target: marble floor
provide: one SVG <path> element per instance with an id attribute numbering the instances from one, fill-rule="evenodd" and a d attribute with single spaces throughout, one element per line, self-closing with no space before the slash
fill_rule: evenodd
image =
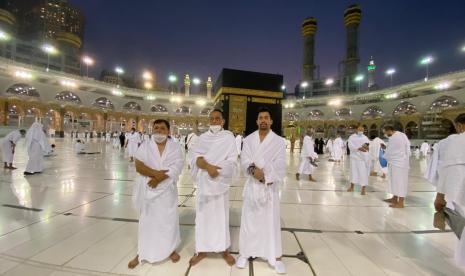
<path id="1" fill-rule="evenodd" d="M 99 140 L 89 141 L 89 148 L 103 152 L 96 155 L 73 155 L 71 139 L 55 139 L 57 156 L 46 158 L 46 169 L 41 175 L 23 177 L 26 158 L 23 139 L 18 146 L 16 164 L 19 169 L 12 172 L 0 169 L 0 274 L 24 276 L 59 275 L 200 275 L 204 276 L 243 275 L 277 275 L 264 261 L 254 261 L 244 270 L 228 267 L 219 256 L 211 256 L 192 268 L 187 262 L 194 253 L 194 219 L 195 189 L 186 167 L 178 184 L 182 243 L 179 249 L 181 259 L 180 263 L 143 264 L 132 270 L 127 269 L 127 262 L 135 256 L 137 244 L 137 215 L 130 204 L 135 169 L 122 152 Z M 317 184 L 306 180 L 296 181 L 294 177 L 298 163 L 298 154 L 288 155 L 288 171 L 280 196 L 284 259 L 289 275 L 448 275 L 465 275 L 465 269 L 455 265 L 453 257 L 457 240 L 451 232 L 439 232 L 432 227 L 434 188 L 423 180 L 422 173 L 426 167 L 426 159 L 413 159 L 409 178 L 410 186 L 405 209 L 391 209 L 381 200 L 386 198 L 386 180 L 371 176 L 367 196 L 345 192 L 348 182 L 348 163 L 337 164 L 329 162 L 322 156 L 316 175 Z M 233 252 L 238 252 L 238 237 L 244 178 L 240 177 L 234 182 L 230 192 L 230 226 Z"/>

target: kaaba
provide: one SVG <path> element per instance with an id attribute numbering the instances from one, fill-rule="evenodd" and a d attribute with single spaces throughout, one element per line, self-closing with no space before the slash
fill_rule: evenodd
<path id="1" fill-rule="evenodd" d="M 271 111 L 273 120 L 272 129 L 276 134 L 281 135 L 282 131 L 282 105 L 283 93 L 281 90 L 283 83 L 283 76 L 281 75 L 224 68 L 215 83 L 214 87 L 215 97 L 214 99 L 215 107 L 222 109 L 226 120 L 224 128 L 233 132 L 247 135 L 253 132 L 258 128 L 256 123 L 258 111 L 261 107 L 266 107 Z"/>

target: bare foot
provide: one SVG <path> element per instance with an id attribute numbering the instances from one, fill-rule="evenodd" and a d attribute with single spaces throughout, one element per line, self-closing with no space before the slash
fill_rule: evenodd
<path id="1" fill-rule="evenodd" d="M 377 176 L 377 173 L 376 172 L 372 172 L 371 171 L 370 176 Z"/>
<path id="2" fill-rule="evenodd" d="M 389 207 L 394 208 L 404 208 L 404 204 L 402 203 L 393 203 L 395 204 L 390 204 Z"/>
<path id="3" fill-rule="evenodd" d="M 318 182 L 310 175 L 309 177 L 309 181 L 314 182 Z"/>
<path id="4" fill-rule="evenodd" d="M 235 259 L 228 251 L 224 251 L 226 252 L 223 252 L 223 258 L 229 266 L 233 266 L 235 263 Z"/>
<path id="5" fill-rule="evenodd" d="M 15 167 L 12 166 L 8 167 L 8 169 L 13 170 L 18 169 Z"/>
<path id="6" fill-rule="evenodd" d="M 296 180 L 300 180 L 300 176 L 299 173 L 296 173 Z"/>
<path id="7" fill-rule="evenodd" d="M 134 269 L 139 263 L 138 256 L 138 254 L 135 258 L 128 263 L 128 268 L 130 269 Z"/>
<path id="8" fill-rule="evenodd" d="M 352 183 L 351 185 L 347 190 L 347 192 L 353 192 L 354 190 L 354 186 Z"/>
<path id="9" fill-rule="evenodd" d="M 366 190 L 363 188 L 361 192 L 361 195 L 366 195 Z"/>
<path id="10" fill-rule="evenodd" d="M 207 254 L 203 252 L 201 252 L 197 254 L 192 257 L 189 262 L 190 265 L 193 266 L 197 264 L 203 259 L 207 256 Z"/>
<path id="11" fill-rule="evenodd" d="M 177 263 L 180 259 L 181 258 L 179 254 L 175 251 L 173 251 L 169 257 L 173 263 Z"/>
<path id="12" fill-rule="evenodd" d="M 388 198 L 390 199 L 385 199 L 382 201 L 389 203 L 393 203 L 394 202 L 394 198 Z"/>
<path id="13" fill-rule="evenodd" d="M 386 175 L 384 174 L 380 177 L 384 179 L 386 178 Z"/>

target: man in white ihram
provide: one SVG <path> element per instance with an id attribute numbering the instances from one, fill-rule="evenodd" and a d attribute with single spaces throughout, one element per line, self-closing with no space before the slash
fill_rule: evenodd
<path id="1" fill-rule="evenodd" d="M 439 178 L 437 188 L 437 195 L 434 203 L 436 211 L 441 211 L 446 207 L 453 210 L 463 218 L 465 217 L 465 131 L 465 113 L 458 116 L 455 120 L 456 129 L 458 134 L 447 138 L 448 144 L 445 148 L 440 167 L 438 169 Z M 461 236 L 457 245 L 455 253 L 455 260 L 460 266 L 465 266 L 465 228 L 461 231 Z"/>
<path id="2" fill-rule="evenodd" d="M 238 268 L 246 268 L 249 257 L 258 257 L 265 260 L 280 274 L 286 274 L 286 269 L 282 259 L 282 249 L 279 196 L 279 187 L 285 177 L 286 167 L 286 161 L 285 140 L 271 131 L 272 119 L 271 112 L 265 108 L 261 108 L 258 113 L 257 124 L 259 129 L 248 136 L 244 140 L 241 158 L 241 166 L 246 173 L 247 177 L 244 189 L 244 196 L 239 239 L 239 257 L 236 264 Z"/>
<path id="3" fill-rule="evenodd" d="M 238 133 L 235 138 L 236 146 L 238 155 L 240 155 L 242 147 L 243 137 L 240 133 Z"/>
<path id="4" fill-rule="evenodd" d="M 145 261 L 151 263 L 160 262 L 168 258 L 174 263 L 179 261 L 180 257 L 176 250 L 180 243 L 179 216 L 177 211 L 178 203 L 177 182 L 182 170 L 184 162 L 182 151 L 178 143 L 174 142 L 168 136 L 170 132 L 170 126 L 168 121 L 159 119 L 154 122 L 153 132 L 154 140 L 147 140 L 142 143 L 135 155 L 136 160 L 135 165 L 138 174 L 133 192 L 133 203 L 139 215 L 138 242 L 138 255 L 128 263 L 128 268 L 132 269 L 138 265 L 140 261 Z"/>
<path id="5" fill-rule="evenodd" d="M 312 129 L 308 129 L 306 134 L 304 138 L 303 147 L 301 152 L 300 163 L 298 171 L 296 175 L 296 179 L 300 181 L 300 175 L 304 174 L 309 175 L 309 181 L 316 182 L 316 180 L 312 176 L 315 168 L 314 161 L 318 158 L 318 154 L 314 150 L 314 141 L 312 137 L 314 133 Z"/>
<path id="6" fill-rule="evenodd" d="M 351 183 L 348 192 L 354 192 L 354 185 L 356 184 L 361 186 L 361 195 L 366 195 L 366 187 L 368 183 L 370 164 L 370 157 L 368 151 L 369 140 L 363 133 L 365 128 L 361 125 L 357 125 L 357 132 L 351 135 L 348 140 L 348 145 L 350 152 L 350 173 Z"/>
<path id="7" fill-rule="evenodd" d="M 372 137 L 372 139 L 369 144 L 369 153 L 371 160 L 371 166 L 370 164 L 371 170 L 370 175 L 373 176 L 377 176 L 378 174 L 382 174 L 382 170 L 381 166 L 379 162 L 379 157 L 381 146 L 381 144 L 384 144 L 384 141 L 378 137 L 374 136 L 376 137 Z"/>
<path id="8" fill-rule="evenodd" d="M 340 162 L 342 159 L 344 151 L 343 152 L 344 146 L 344 142 L 338 133 L 336 139 L 334 139 L 332 152 L 333 154 L 333 160 L 336 162 Z"/>
<path id="9" fill-rule="evenodd" d="M 0 142 L 1 152 L 2 150 L 2 155 L 4 163 L 4 168 L 13 170 L 17 168 L 13 166 L 13 159 L 16 146 L 16 145 L 20 138 L 25 136 L 26 132 L 24 129 L 20 129 L 22 130 L 15 130 L 6 135 Z"/>
<path id="10" fill-rule="evenodd" d="M 408 190 L 408 176 L 409 168 L 410 146 L 410 141 L 404 133 L 395 130 L 393 126 L 388 125 L 384 127 L 384 134 L 390 138 L 384 156 L 388 163 L 388 192 L 393 195 L 392 198 L 383 201 L 390 203 L 390 207 L 395 208 L 404 208 L 404 200 Z"/>
<path id="11" fill-rule="evenodd" d="M 429 151 L 430 147 L 427 141 L 425 141 L 421 144 L 420 149 L 421 155 L 424 157 L 426 157 Z"/>
<path id="12" fill-rule="evenodd" d="M 46 141 L 46 137 L 43 125 L 38 122 L 34 122 L 31 126 L 26 133 L 26 146 L 29 158 L 23 175 L 31 175 L 42 172 L 44 167 L 43 162 L 44 157 L 44 153 L 48 148 Z"/>
<path id="13" fill-rule="evenodd" d="M 135 128 L 132 128 L 130 134 L 129 132 L 126 136 L 126 143 L 125 147 L 127 148 L 129 157 L 130 157 L 130 162 L 133 162 L 134 160 L 134 156 L 136 153 L 138 149 L 138 147 L 141 142 L 141 137 L 139 133 L 135 131 Z"/>
<path id="14" fill-rule="evenodd" d="M 231 244 L 229 226 L 229 188 L 232 182 L 233 177 L 237 168 L 236 160 L 238 155 L 234 136 L 231 132 L 223 129 L 224 122 L 222 111 L 218 109 L 214 109 L 209 115 L 210 129 L 199 137 L 195 146 L 192 150 L 191 169 L 191 174 L 197 187 L 196 202 L 195 235 L 195 247 L 196 254 L 191 258 L 190 263 L 192 266 L 198 263 L 207 256 L 207 252 L 221 253 L 227 264 L 231 266 L 235 264 L 235 259 L 228 251 Z"/>

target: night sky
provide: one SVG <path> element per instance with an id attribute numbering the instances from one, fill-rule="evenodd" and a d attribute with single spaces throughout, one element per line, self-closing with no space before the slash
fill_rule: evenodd
<path id="1" fill-rule="evenodd" d="M 337 65 L 344 58 L 345 41 L 345 30 L 343 22 L 343 13 L 348 4 L 359 3 L 363 12 L 360 30 L 360 45 L 361 65 L 364 70 L 370 56 L 374 56 L 378 68 L 377 81 L 383 87 L 389 83 L 383 72 L 393 65 L 397 70 L 394 80 L 395 85 L 424 78 L 425 70 L 417 64 L 421 56 L 432 54 L 436 59 L 430 70 L 433 75 L 465 69 L 465 54 L 459 50 L 465 43 L 465 0 L 434 1 L 430 0 L 361 0 L 357 2 L 341 0 L 259 0 L 209 1 L 71 0 L 72 4 L 82 9 L 86 18 L 84 52 L 94 57 L 97 62 L 92 72 L 96 77 L 102 69 L 121 65 L 129 73 L 139 75 L 144 67 L 156 71 L 159 84 L 166 85 L 168 73 L 175 73 L 181 78 L 183 74 L 188 73 L 205 81 L 208 75 L 212 75 L 214 81 L 223 67 L 283 74 L 287 88 L 292 87 L 300 81 L 300 71 L 302 56 L 302 41 L 300 27 L 304 18 L 312 16 L 318 20 L 318 29 L 316 37 L 316 63 L 320 66 L 321 78 L 337 77 Z"/>

